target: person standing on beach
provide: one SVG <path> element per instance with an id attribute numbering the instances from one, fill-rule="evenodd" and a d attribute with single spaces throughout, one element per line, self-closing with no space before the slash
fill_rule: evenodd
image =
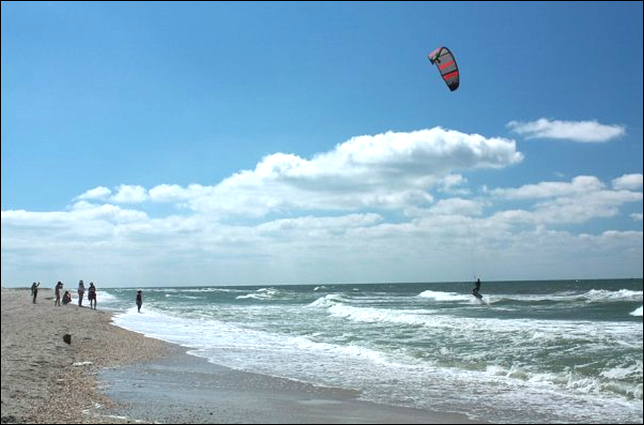
<path id="1" fill-rule="evenodd" d="M 79 296 L 78 303 L 79 307 L 82 307 L 82 304 L 85 291 L 85 288 L 83 280 L 80 280 L 78 286 L 78 298 Z"/>
<path id="2" fill-rule="evenodd" d="M 136 303 L 138 312 L 140 313 L 141 308 L 142 304 L 142 291 L 140 290 L 137 291 L 136 299 Z"/>
<path id="3" fill-rule="evenodd" d="M 93 282 L 90 282 L 90 285 L 88 291 L 88 299 L 90 303 L 90 308 L 95 309 L 96 309 L 96 287 L 95 287 Z"/>
<path id="4" fill-rule="evenodd" d="M 61 292 L 63 287 L 63 283 L 60 281 L 58 281 L 55 287 L 55 306 L 60 306 L 61 304 Z"/>
<path id="5" fill-rule="evenodd" d="M 31 292 L 33 299 L 32 298 L 32 303 L 35 304 L 38 292 L 38 287 L 40 284 L 40 282 L 36 283 L 37 282 L 33 282 L 31 288 Z"/>

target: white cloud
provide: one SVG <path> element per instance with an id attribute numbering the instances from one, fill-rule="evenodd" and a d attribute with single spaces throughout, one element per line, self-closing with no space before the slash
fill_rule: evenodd
<path id="1" fill-rule="evenodd" d="M 118 203 L 140 203 L 146 201 L 148 198 L 147 192 L 145 188 L 141 186 L 135 185 L 119 185 L 116 189 L 116 193 L 109 199 L 113 202 Z"/>
<path id="2" fill-rule="evenodd" d="M 561 198 L 537 204 L 535 208 L 535 213 L 539 221 L 545 223 L 583 223 L 595 218 L 600 218 L 613 217 L 617 215 L 621 206 L 625 203 L 632 202 L 642 202 L 642 194 L 631 192 L 618 192 L 605 190 L 580 195 L 572 197 Z"/>
<path id="3" fill-rule="evenodd" d="M 463 175 L 457 174 L 452 174 L 444 177 L 441 183 L 446 188 L 450 188 L 463 185 L 467 183 L 467 179 L 462 176 Z"/>
<path id="4" fill-rule="evenodd" d="M 70 223 L 86 223 L 92 221 L 103 221 L 111 223 L 122 223 L 147 220 L 148 216 L 145 212 L 128 209 L 123 209 L 117 206 L 108 204 L 98 205 L 89 203 L 85 201 L 79 201 L 72 206 L 70 211 L 50 212 L 32 212 L 21 210 L 14 210 L 2 211 L 2 226 L 10 226 L 36 228 L 41 227 L 57 228 L 69 226 Z"/>
<path id="5" fill-rule="evenodd" d="M 521 210 L 510 210 L 498 212 L 495 217 L 499 220 L 520 223 L 542 224 L 565 223 L 583 223 L 595 218 L 616 216 L 620 206 L 629 202 L 637 202 L 642 200 L 642 193 L 620 190 L 610 190 L 597 178 L 593 176 L 579 176 L 574 178 L 569 182 L 543 182 L 533 185 L 525 185 L 519 188 L 497 189 L 488 192 L 493 196 L 501 199 L 512 200 L 537 200 L 531 211 Z"/>
<path id="6" fill-rule="evenodd" d="M 472 267 L 489 278 L 573 277 L 581 268 L 597 276 L 636 274 L 642 263 L 642 233 L 607 231 L 595 236 L 548 230 L 547 223 L 559 223 L 557 214 L 537 205 L 533 211 L 510 210 L 486 216 L 482 214 L 482 201 L 454 198 L 435 202 L 425 213 L 402 221 L 375 213 L 358 213 L 281 218 L 242 224 L 223 224 L 210 216 L 194 213 L 188 215 L 151 218 L 141 211 L 123 209 L 117 206 L 77 202 L 69 211 L 42 213 L 11 211 L 2 211 L 2 260 L 3 279 L 33 280 L 32 276 L 42 265 L 47 271 L 43 278 L 73 280 L 85 275 L 104 285 L 122 285 L 128 282 L 153 285 L 251 283 L 314 283 L 328 281 L 361 281 L 467 279 Z M 596 216 L 599 211 L 586 205 L 581 208 Z M 570 205 L 559 205 L 559 215 Z M 611 269 L 611 261 L 618 265 Z"/>
<path id="7" fill-rule="evenodd" d="M 406 133 L 389 132 L 373 136 L 359 136 L 337 146 L 335 150 L 314 158 L 311 169 L 322 172 L 326 175 L 331 169 L 335 173 L 347 175 L 363 174 L 370 175 L 376 173 L 385 180 L 403 175 L 407 178 L 414 176 L 423 177 L 428 174 L 435 176 L 445 176 L 453 170 L 479 168 L 500 168 L 520 162 L 523 156 L 516 151 L 515 141 L 499 138 L 488 138 L 475 134 L 469 134 L 437 128 Z"/>
<path id="8" fill-rule="evenodd" d="M 115 192 L 104 186 L 100 186 L 85 192 L 76 198 L 76 200 L 87 201 L 109 201 L 115 203 L 140 203 L 148 200 L 148 195 L 146 189 L 141 186 L 135 185 L 128 185 L 122 184 L 115 188 Z"/>
<path id="9" fill-rule="evenodd" d="M 73 204 L 70 217 L 75 220 L 103 220 L 120 223 L 147 220 L 148 216 L 145 212 L 129 209 L 124 209 L 114 205 L 107 204 L 99 205 L 93 204 L 83 201 Z"/>
<path id="10" fill-rule="evenodd" d="M 454 195 L 468 195 L 470 192 L 469 188 L 466 187 L 468 180 L 460 174 L 451 174 L 446 176 L 439 182 L 439 186 L 438 190 L 443 193 Z"/>
<path id="11" fill-rule="evenodd" d="M 613 187 L 617 190 L 641 190 L 643 186 L 643 174 L 627 174 L 612 180 Z"/>
<path id="12" fill-rule="evenodd" d="M 309 216 L 290 219 L 281 219 L 275 220 L 258 225 L 257 230 L 262 234 L 274 234 L 284 238 L 287 233 L 292 238 L 292 232 L 302 232 L 302 237 L 318 237 L 324 234 L 326 236 L 342 234 L 351 229 L 372 226 L 384 220 L 380 215 L 371 213 L 372 214 L 351 214 L 343 216 L 331 217 L 323 217 Z"/>
<path id="13" fill-rule="evenodd" d="M 433 214 L 450 215 L 478 216 L 482 213 L 483 205 L 481 201 L 470 200 L 459 198 L 451 198 L 438 201 L 435 205 L 427 210 Z"/>
<path id="14" fill-rule="evenodd" d="M 537 184 L 527 185 L 517 188 L 491 190 L 490 193 L 495 196 L 507 199 L 534 199 L 558 197 L 567 197 L 602 190 L 605 186 L 597 177 L 591 176 L 579 176 L 574 178 L 569 182 L 542 182 Z"/>
<path id="15" fill-rule="evenodd" d="M 202 186 L 196 185 L 192 185 L 185 189 L 178 185 L 174 185 L 162 184 L 150 189 L 148 193 L 151 201 L 160 202 L 179 203 L 195 196 L 191 195 L 191 191 L 194 192 L 197 188 Z"/>
<path id="16" fill-rule="evenodd" d="M 616 138 L 622 136 L 626 133 L 624 126 L 618 125 L 607 125 L 598 123 L 596 120 L 588 121 L 571 121 L 551 120 L 544 118 L 529 122 L 511 121 L 506 125 L 514 132 L 523 135 L 529 139 L 558 139 L 586 143 L 595 143 L 606 142 Z"/>
<path id="17" fill-rule="evenodd" d="M 108 198 L 111 194 L 111 190 L 103 186 L 100 186 L 93 189 L 87 191 L 79 196 L 77 199 L 82 200 L 104 200 Z"/>
<path id="18" fill-rule="evenodd" d="M 641 213 L 634 213 L 629 216 L 635 221 L 643 221 L 643 214 Z"/>
<path id="19" fill-rule="evenodd" d="M 519 163 L 523 157 L 516 149 L 515 141 L 499 138 L 491 138 L 439 128 L 406 133 L 389 132 L 372 136 L 360 136 L 338 145 L 332 150 L 307 159 L 291 154 L 278 153 L 264 157 L 253 170 L 245 170 L 235 174 L 215 186 L 194 185 L 184 188 L 173 185 L 163 185 L 150 189 L 149 194 L 152 201 L 167 202 L 183 202 L 194 210 L 203 213 L 260 217 L 269 213 L 290 210 L 353 210 L 361 208 L 385 208 L 394 209 L 431 203 L 434 198 L 427 191 L 436 186 L 453 187 L 466 181 L 452 172 L 482 168 L 501 168 Z"/>
<path id="20" fill-rule="evenodd" d="M 595 176 L 578 176 L 569 181 L 536 183 L 512 188 L 497 188 L 472 195 L 467 189 L 466 173 L 476 169 L 511 166 L 522 160 L 512 141 L 437 129 L 408 133 L 392 133 L 354 138 L 308 160 L 288 153 L 265 156 L 252 170 L 243 170 L 212 186 L 164 184 L 149 189 L 125 184 L 111 190 L 101 187 L 85 192 L 63 212 L 2 211 L 2 281 L 16 284 L 41 279 L 77 281 L 80 276 L 111 285 L 143 285 L 301 283 L 340 281 L 448 280 L 469 279 L 471 267 L 490 278 L 564 278 L 585 270 L 593 277 L 642 274 L 642 231 L 614 231 L 610 224 L 590 235 L 560 230 L 568 223 L 585 223 L 597 218 L 620 217 L 623 204 L 642 201 L 642 193 L 635 191 L 638 175 L 624 175 L 607 185 Z M 163 215 L 158 203 L 179 207 L 174 213 Z M 631 216 L 641 222 L 641 213 Z M 134 203 L 129 209 L 121 203 Z"/>

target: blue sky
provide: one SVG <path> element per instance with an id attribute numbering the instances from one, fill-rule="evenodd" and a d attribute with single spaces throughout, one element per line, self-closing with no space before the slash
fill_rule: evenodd
<path id="1" fill-rule="evenodd" d="M 54 3 L 3 2 L 1 36 L 2 285 L 25 285 L 32 281 L 93 280 L 107 286 L 419 281 L 467 280 L 478 274 L 487 279 L 642 277 L 642 2 L 472 3 L 465 2 L 243 3 L 202 2 Z M 458 62 L 462 86 L 451 94 L 427 59 L 427 53 L 442 45 L 450 47 Z"/>

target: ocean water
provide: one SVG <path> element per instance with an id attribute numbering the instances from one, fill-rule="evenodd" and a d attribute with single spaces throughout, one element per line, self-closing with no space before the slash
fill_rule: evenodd
<path id="1" fill-rule="evenodd" d="M 135 312 L 135 289 L 107 289 L 99 292 L 99 307 L 116 309 L 115 325 L 188 347 L 190 353 L 231 368 L 298 380 L 318 385 L 359 390 L 363 399 L 393 405 L 462 413 L 479 420 L 510 423 L 556 422 L 561 423 L 642 423 L 643 357 L 642 279 L 621 280 L 502 282 L 482 282 L 483 303 L 469 294 L 473 283 L 393 284 L 294 286 L 145 288 L 142 315 Z"/>

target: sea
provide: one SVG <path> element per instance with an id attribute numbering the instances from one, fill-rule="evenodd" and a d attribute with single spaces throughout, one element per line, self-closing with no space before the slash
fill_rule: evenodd
<path id="1" fill-rule="evenodd" d="M 187 347 L 188 353 L 233 369 L 301 381 L 315 385 L 359 391 L 360 399 L 389 405 L 465 414 L 475 420 L 503 423 L 643 423 L 643 358 L 642 279 L 526 281 L 482 282 L 482 302 L 471 295 L 472 282 L 255 286 L 134 288 L 130 289 L 99 289 L 98 307 L 113 309 L 117 326 Z M 136 290 L 142 288 L 144 303 L 140 314 L 135 307 Z"/>

